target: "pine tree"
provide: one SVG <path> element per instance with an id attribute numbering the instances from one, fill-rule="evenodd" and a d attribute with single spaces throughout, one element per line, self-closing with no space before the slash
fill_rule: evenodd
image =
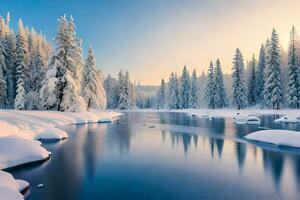
<path id="1" fill-rule="evenodd" d="M 108 76 L 104 81 L 104 86 L 107 96 L 107 108 L 111 109 L 115 109 L 117 106 L 117 102 L 118 94 L 117 96 L 118 85 L 118 81 L 110 76 L 109 74 Z"/>
<path id="2" fill-rule="evenodd" d="M 6 83 L 6 79 L 4 75 L 5 67 L 6 69 L 5 62 L 5 56 L 6 54 L 4 44 L 4 40 L 1 36 L 0 38 L 0 108 L 2 109 L 6 107 L 7 95 L 6 91 L 7 87 Z"/>
<path id="3" fill-rule="evenodd" d="M 24 110 L 25 108 L 26 90 L 27 73 L 28 75 L 27 69 L 28 71 L 28 41 L 24 26 L 22 20 L 19 20 L 19 30 L 17 35 L 16 50 L 16 81 L 17 79 L 16 86 L 16 96 L 14 108 L 20 110 Z"/>
<path id="4" fill-rule="evenodd" d="M 127 71 L 124 76 L 122 69 L 119 73 L 118 80 L 118 85 L 117 96 L 118 94 L 117 108 L 121 110 L 129 109 L 130 107 L 130 94 L 129 79 L 129 75 Z"/>
<path id="5" fill-rule="evenodd" d="M 207 80 L 207 78 L 205 74 L 204 70 L 202 70 L 202 73 L 200 77 L 199 78 L 199 94 L 198 107 L 206 107 L 204 106 L 205 104 L 205 88 Z"/>
<path id="6" fill-rule="evenodd" d="M 106 94 L 102 84 L 103 84 L 99 73 L 96 68 L 96 63 L 93 50 L 90 46 L 88 56 L 85 63 L 84 68 L 84 75 L 83 82 L 84 80 L 83 96 L 86 102 L 87 106 L 87 110 L 91 109 L 89 108 L 96 109 L 105 109 L 106 107 Z"/>
<path id="7" fill-rule="evenodd" d="M 288 62 L 289 82 L 289 87 L 288 98 L 289 106 L 292 108 L 300 108 L 300 71 L 299 60 L 298 56 L 299 52 L 298 45 L 299 45 L 296 31 L 294 26 L 293 25 L 290 35 L 290 39 L 288 53 Z"/>
<path id="8" fill-rule="evenodd" d="M 194 69 L 192 74 L 191 81 L 191 93 L 190 104 L 190 108 L 197 108 L 199 104 L 199 83 L 198 78 L 196 72 L 196 70 Z"/>
<path id="9" fill-rule="evenodd" d="M 264 99 L 263 95 L 264 87 L 264 73 L 266 66 L 266 57 L 264 45 L 262 43 L 260 50 L 259 59 L 256 72 L 255 71 L 256 80 L 255 91 L 257 103 L 263 103 Z"/>
<path id="10" fill-rule="evenodd" d="M 264 97 L 266 105 L 274 109 L 280 109 L 282 102 L 283 98 L 281 82 L 280 58 L 279 50 L 279 41 L 278 36 L 275 29 L 273 29 L 271 39 L 268 45 L 267 52 L 267 60 L 266 65 L 265 76 Z"/>
<path id="11" fill-rule="evenodd" d="M 190 76 L 188 71 L 186 67 L 187 66 L 184 66 L 182 74 L 180 81 L 180 100 L 180 108 L 185 109 L 189 108 L 190 107 L 191 93 L 191 87 Z"/>
<path id="12" fill-rule="evenodd" d="M 216 107 L 215 97 L 216 89 L 215 77 L 213 64 L 211 60 L 208 70 L 207 81 L 205 89 L 205 96 L 204 98 L 206 102 L 208 108 L 215 109 Z"/>
<path id="13" fill-rule="evenodd" d="M 242 109 L 246 107 L 248 103 L 247 98 L 247 91 L 245 82 L 244 77 L 244 66 L 243 57 L 241 52 L 237 47 L 233 60 L 233 66 L 232 70 L 233 70 L 232 76 L 233 80 L 233 96 L 232 94 L 233 100 L 233 104 L 237 106 L 237 109 Z"/>
<path id="14" fill-rule="evenodd" d="M 53 109 L 61 111 L 70 111 L 74 112 L 81 111 L 86 109 L 86 105 L 84 100 L 82 96 L 80 96 L 81 86 L 81 79 L 80 75 L 82 70 L 82 59 L 80 43 L 79 39 L 76 38 L 75 31 L 75 26 L 72 17 L 69 23 L 65 16 L 61 16 L 59 20 L 58 28 L 56 38 L 55 37 L 56 47 L 55 52 L 50 61 L 49 69 L 47 73 L 46 80 L 41 90 L 40 96 L 43 109 Z"/>
<path id="15" fill-rule="evenodd" d="M 258 96 L 256 92 L 257 82 L 256 74 L 257 68 L 257 62 L 255 58 L 254 53 L 251 60 L 249 63 L 250 70 L 249 70 L 248 87 L 248 99 L 249 105 L 255 105 L 257 102 L 257 96 Z"/>
<path id="16" fill-rule="evenodd" d="M 164 79 L 162 79 L 161 82 L 161 84 L 158 91 L 157 98 L 157 107 L 158 109 L 162 109 L 165 108 L 166 104 L 166 87 Z"/>
<path id="17" fill-rule="evenodd" d="M 223 75 L 221 67 L 221 64 L 219 59 L 217 59 L 214 71 L 214 75 L 215 91 L 215 95 L 214 100 L 217 108 L 223 108 L 227 106 L 227 97 L 225 88 L 224 84 Z"/>
<path id="18" fill-rule="evenodd" d="M 178 109 L 180 108 L 179 91 L 177 76 L 177 75 L 172 72 L 169 80 L 168 87 L 168 105 L 169 109 Z"/>

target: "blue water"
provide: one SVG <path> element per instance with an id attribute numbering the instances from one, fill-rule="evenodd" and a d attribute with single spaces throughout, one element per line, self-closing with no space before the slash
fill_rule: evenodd
<path id="1" fill-rule="evenodd" d="M 43 144 L 52 154 L 51 159 L 41 164 L 23 168 L 12 171 L 14 176 L 29 181 L 31 185 L 27 199 L 34 200 L 133 199 L 286 199 L 300 199 L 300 150 L 294 149 L 288 151 L 277 149 L 271 146 L 266 149 L 248 143 L 243 139 L 244 135 L 254 131 L 269 128 L 300 130 L 300 126 L 295 124 L 273 124 L 274 116 L 260 116 L 263 125 L 235 125 L 230 118 L 204 119 L 188 116 L 184 114 L 166 113 L 137 112 L 135 113 L 126 113 L 117 122 L 110 124 L 94 124 L 63 127 L 69 134 L 69 139 L 61 142 Z M 44 184 L 44 188 L 39 189 L 35 188 L 40 183 Z"/>

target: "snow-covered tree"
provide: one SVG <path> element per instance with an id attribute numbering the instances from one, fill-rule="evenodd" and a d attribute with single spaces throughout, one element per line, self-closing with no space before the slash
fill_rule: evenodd
<path id="1" fill-rule="evenodd" d="M 253 53 L 253 55 L 251 61 L 249 63 L 249 70 L 248 87 L 248 101 L 249 105 L 255 105 L 257 102 L 257 96 L 258 96 L 256 92 L 256 88 L 257 80 L 256 76 L 257 72 L 257 62 L 255 57 Z"/>
<path id="2" fill-rule="evenodd" d="M 180 108 L 185 109 L 189 108 L 191 99 L 191 87 L 190 76 L 188 71 L 185 65 L 182 72 L 182 75 L 180 79 L 180 83 L 179 87 L 180 91 Z"/>
<path id="3" fill-rule="evenodd" d="M 206 102 L 208 108 L 210 108 L 215 109 L 216 107 L 215 97 L 216 89 L 215 76 L 214 71 L 214 67 L 212 61 L 211 61 L 209 66 L 208 68 L 208 72 L 206 85 L 205 90 L 205 94 L 204 98 Z"/>
<path id="4" fill-rule="evenodd" d="M 290 107 L 293 108 L 300 108 L 300 75 L 299 54 L 299 42 L 297 34 L 294 26 L 293 25 L 290 35 L 290 39 L 288 51 L 288 69 L 289 75 L 288 102 Z"/>
<path id="5" fill-rule="evenodd" d="M 179 93 L 179 89 L 177 75 L 172 72 L 169 80 L 168 87 L 168 105 L 169 109 L 179 109 L 180 107 Z"/>
<path id="6" fill-rule="evenodd" d="M 84 83 L 83 92 L 83 96 L 86 102 L 87 106 L 87 110 L 91 109 L 89 108 L 96 109 L 105 109 L 106 107 L 106 94 L 102 84 L 103 84 L 99 73 L 96 68 L 96 63 L 93 50 L 90 46 L 88 56 L 85 63 L 84 68 L 84 75 L 83 79 Z"/>
<path id="7" fill-rule="evenodd" d="M 232 70 L 233 70 L 232 74 L 233 82 L 233 95 L 232 93 L 233 100 L 233 104 L 237 106 L 237 109 L 242 109 L 246 107 L 248 103 L 247 98 L 247 90 L 245 81 L 244 76 L 244 64 L 243 57 L 241 52 L 237 47 L 233 60 L 233 66 Z"/>
<path id="8" fill-rule="evenodd" d="M 43 109 L 53 109 L 61 111 L 73 111 L 73 112 L 86 110 L 86 106 L 85 102 L 83 98 L 80 94 L 81 79 L 79 76 L 82 70 L 82 63 L 81 59 L 82 57 L 80 49 L 80 40 L 76 38 L 74 27 L 75 27 L 72 18 L 69 23 L 65 16 L 61 16 L 58 21 L 59 21 L 57 33 L 55 40 L 56 44 L 56 48 L 54 53 L 51 59 L 48 72 L 40 94 L 42 106 Z"/>
<path id="9" fill-rule="evenodd" d="M 282 104 L 283 97 L 281 81 L 280 57 L 279 40 L 278 35 L 275 29 L 273 29 L 272 34 L 272 36 L 267 49 L 267 57 L 265 75 L 264 98 L 267 106 L 274 109 L 280 109 L 280 108 Z"/>
<path id="10" fill-rule="evenodd" d="M 165 108 L 166 104 L 166 85 L 164 79 L 162 79 L 161 82 L 161 84 L 158 91 L 157 96 L 157 107 L 158 109 L 162 109 Z"/>
<path id="11" fill-rule="evenodd" d="M 106 92 L 107 98 L 107 108 L 111 109 L 115 109 L 117 106 L 118 94 L 117 96 L 118 85 L 118 81 L 110 76 L 109 74 L 108 76 L 104 81 L 104 87 Z"/>
<path id="12" fill-rule="evenodd" d="M 27 79 L 28 69 L 28 40 L 22 20 L 19 20 L 18 27 L 18 31 L 16 45 L 16 95 L 14 108 L 20 110 L 24 110 L 25 108 L 26 92 Z"/>
<path id="13" fill-rule="evenodd" d="M 7 99 L 7 95 L 6 90 L 7 88 L 6 79 L 4 75 L 4 72 L 6 68 L 5 63 L 5 55 L 6 55 L 4 43 L 4 40 L 1 36 L 0 38 L 0 107 L 1 109 L 5 108 Z"/>
<path id="14" fill-rule="evenodd" d="M 205 107 L 205 97 L 204 99 L 205 95 L 205 89 L 207 78 L 203 69 L 201 75 L 199 78 L 199 94 L 198 107 Z"/>
<path id="15" fill-rule="evenodd" d="M 259 58 L 259 59 L 255 75 L 256 76 L 256 80 L 255 89 L 256 99 L 257 103 L 263 103 L 264 97 L 263 98 L 264 84 L 264 73 L 266 66 L 266 57 L 265 48 L 263 44 L 262 44 L 260 49 Z"/>
<path id="16" fill-rule="evenodd" d="M 121 110 L 123 110 L 131 108 L 130 95 L 130 89 L 129 78 L 129 74 L 126 70 L 125 76 L 122 71 L 122 69 L 119 73 L 118 78 L 118 83 L 117 96 L 118 94 L 117 101 L 117 108 Z"/>
<path id="17" fill-rule="evenodd" d="M 227 106 L 227 97 L 225 88 L 224 84 L 223 75 L 221 67 L 221 64 L 219 58 L 218 60 L 217 58 L 215 67 L 214 71 L 215 95 L 214 99 L 215 103 L 215 106 L 218 108 L 223 108 Z"/>
<path id="18" fill-rule="evenodd" d="M 199 82 L 196 71 L 194 68 L 191 78 L 191 90 L 190 94 L 191 92 L 190 103 L 190 108 L 197 108 L 199 104 Z"/>

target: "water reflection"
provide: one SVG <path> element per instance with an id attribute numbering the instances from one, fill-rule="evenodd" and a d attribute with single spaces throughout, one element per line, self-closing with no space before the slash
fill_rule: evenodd
<path id="1" fill-rule="evenodd" d="M 43 145 L 53 153 L 50 163 L 14 170 L 14 175 L 18 178 L 24 178 L 32 184 L 31 193 L 28 199 L 41 199 L 45 200 L 56 199 L 127 199 L 213 199 L 297 199 L 300 193 L 300 156 L 296 154 L 283 153 L 264 149 L 250 145 L 229 140 L 218 139 L 206 136 L 210 134 L 224 136 L 229 135 L 239 138 L 253 130 L 260 129 L 256 126 L 238 125 L 233 124 L 231 119 L 216 118 L 212 120 L 187 117 L 183 114 L 167 113 L 127 113 L 118 123 L 110 124 L 96 124 L 65 127 L 71 137 L 64 143 L 50 143 Z M 151 129 L 147 125 L 152 123 L 173 124 L 179 124 L 187 126 L 199 126 L 204 133 L 188 133 Z M 272 124 L 268 117 L 262 117 L 263 126 L 282 126 Z M 46 184 L 44 189 L 38 190 L 33 186 L 40 183 Z M 136 127 L 144 127 L 137 130 Z M 299 128 L 295 126 L 290 128 Z"/>

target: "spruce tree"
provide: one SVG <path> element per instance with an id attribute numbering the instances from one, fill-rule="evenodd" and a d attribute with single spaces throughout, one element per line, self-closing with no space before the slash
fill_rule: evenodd
<path id="1" fill-rule="evenodd" d="M 271 39 L 268 45 L 267 52 L 267 58 L 265 74 L 265 75 L 264 97 L 266 105 L 270 108 L 276 109 L 280 109 L 280 108 L 282 104 L 283 97 L 281 81 L 280 57 L 279 41 L 277 33 L 275 29 L 273 29 Z"/>
<path id="2" fill-rule="evenodd" d="M 216 85 L 215 80 L 214 67 L 212 61 L 211 61 L 209 66 L 208 69 L 207 81 L 205 89 L 205 94 L 204 98 L 206 102 L 208 108 L 215 109 L 216 107 L 215 97 L 216 91 Z"/>
<path id="3" fill-rule="evenodd" d="M 80 95 L 81 77 L 78 75 L 81 74 L 82 68 L 80 40 L 76 38 L 73 21 L 72 19 L 68 22 L 65 16 L 61 16 L 59 20 L 58 28 L 55 40 L 56 44 L 56 48 L 54 53 L 50 61 L 49 69 L 47 73 L 46 80 L 41 90 L 40 96 L 43 109 L 55 109 L 59 111 L 70 111 L 74 112 L 86 110 L 86 105 L 84 99 Z"/>
<path id="4" fill-rule="evenodd" d="M 299 46 L 297 34 L 294 26 L 293 25 L 290 35 L 290 39 L 288 51 L 288 63 L 289 81 L 288 88 L 289 86 L 288 98 L 288 102 L 290 107 L 293 108 L 300 108 L 300 72 L 299 59 L 298 57 L 299 53 L 298 44 Z"/>
<path id="5" fill-rule="evenodd" d="M 241 52 L 237 47 L 233 60 L 233 66 L 232 70 L 233 70 L 232 76 L 233 80 L 233 95 L 232 93 L 233 100 L 233 104 L 237 106 L 237 109 L 242 109 L 246 107 L 248 103 L 247 98 L 247 93 L 246 84 L 244 78 L 244 66 L 243 57 Z"/>
<path id="6" fill-rule="evenodd" d="M 255 58 L 254 53 L 251 60 L 249 63 L 249 67 L 250 67 L 249 71 L 248 86 L 248 99 L 249 105 L 255 105 L 257 102 L 257 98 L 258 96 L 256 92 L 257 84 L 257 80 L 256 76 L 257 72 L 257 62 Z"/>
<path id="7" fill-rule="evenodd" d="M 255 91 L 257 103 L 263 103 L 264 99 L 263 95 L 264 87 L 264 73 L 266 66 L 266 57 L 265 48 L 263 44 L 262 44 L 260 49 L 258 65 L 257 64 L 257 69 L 255 73 L 256 79 Z"/>
<path id="8" fill-rule="evenodd" d="M 119 73 L 118 78 L 118 83 L 117 96 L 118 94 L 117 108 L 121 110 L 129 109 L 130 105 L 130 96 L 129 92 L 128 81 L 127 79 L 129 75 L 126 75 L 127 73 L 127 71 L 125 75 L 124 75 L 122 71 L 122 69 Z"/>
<path id="9" fill-rule="evenodd" d="M 190 104 L 190 108 L 197 108 L 199 104 L 199 83 L 198 78 L 196 72 L 196 70 L 194 69 L 192 74 L 191 81 L 191 91 Z"/>
<path id="10" fill-rule="evenodd" d="M 225 88 L 224 84 L 223 75 L 221 67 L 221 64 L 219 58 L 218 60 L 217 58 L 215 67 L 214 71 L 215 95 L 214 99 L 215 103 L 215 106 L 218 108 L 223 108 L 227 106 L 227 97 Z"/>
<path id="11" fill-rule="evenodd" d="M 106 79 L 104 81 L 104 86 L 107 96 L 107 108 L 111 109 L 115 109 L 117 107 L 118 93 L 117 94 L 118 86 L 118 81 L 114 78 L 112 78 L 109 74 Z"/>
<path id="12" fill-rule="evenodd" d="M 6 79 L 4 75 L 5 67 L 6 69 L 5 62 L 5 56 L 6 54 L 4 44 L 4 40 L 1 36 L 0 38 L 0 109 L 2 109 L 6 107 L 7 101 L 7 95 L 6 90 L 7 88 Z"/>
<path id="13" fill-rule="evenodd" d="M 102 84 L 103 84 L 99 73 L 96 68 L 96 63 L 93 50 L 90 46 L 88 56 L 85 63 L 84 68 L 84 75 L 83 80 L 84 84 L 83 91 L 83 96 L 86 102 L 87 106 L 87 110 L 94 109 L 105 109 L 106 107 L 106 94 Z"/>
<path id="14" fill-rule="evenodd" d="M 22 20 L 19 20 L 16 47 L 16 96 L 14 105 L 15 109 L 22 110 L 26 109 L 25 108 L 26 92 L 27 79 L 28 71 L 28 40 Z"/>
<path id="15" fill-rule="evenodd" d="M 166 85 L 164 79 L 162 79 L 161 82 L 161 84 L 158 91 L 157 96 L 157 107 L 158 109 L 162 109 L 165 108 L 166 104 Z"/>
<path id="16" fill-rule="evenodd" d="M 191 87 L 190 76 L 188 71 L 185 65 L 182 72 L 182 75 L 180 79 L 180 86 L 179 84 L 180 90 L 180 108 L 185 109 L 189 108 L 190 107 L 191 93 Z"/>
<path id="17" fill-rule="evenodd" d="M 179 91 L 177 76 L 177 75 L 172 72 L 169 80 L 168 87 L 168 105 L 169 109 L 178 109 L 180 108 Z"/>

